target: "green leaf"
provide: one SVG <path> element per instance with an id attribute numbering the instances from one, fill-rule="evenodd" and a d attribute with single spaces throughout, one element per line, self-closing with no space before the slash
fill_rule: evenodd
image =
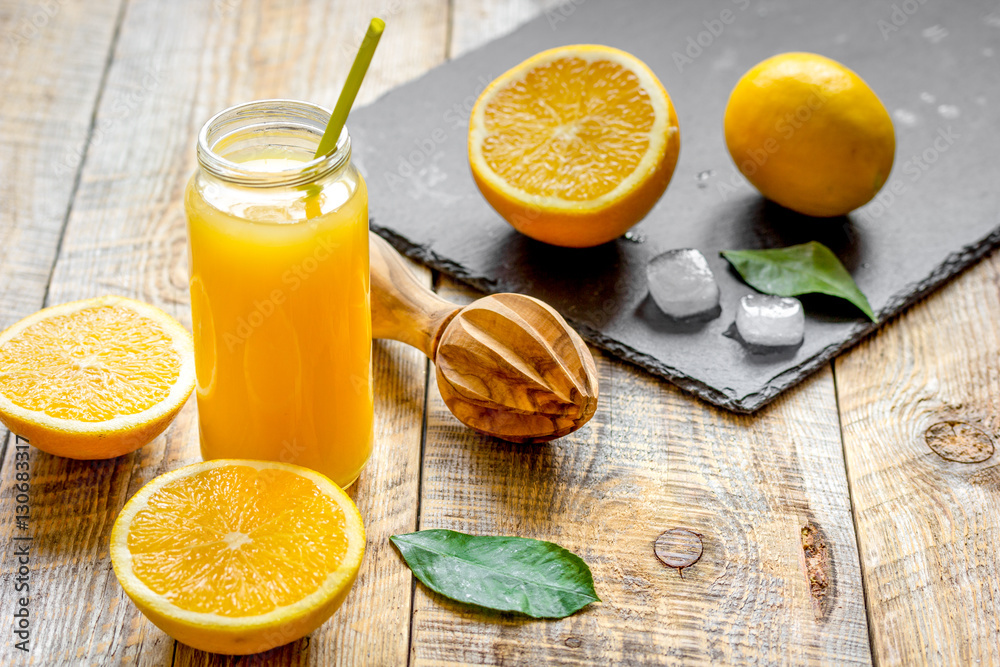
<path id="1" fill-rule="evenodd" d="M 537 618 L 562 618 L 570 615 L 589 604 L 600 600 L 596 594 L 590 569 L 581 558 L 556 544 L 527 538 L 475 536 L 448 530 L 426 530 L 389 537 L 415 576 L 427 587 L 450 599 L 502 611 L 513 611 Z"/>
<path id="2" fill-rule="evenodd" d="M 877 320 L 868 301 L 844 266 L 832 251 L 824 245 L 815 241 L 778 249 L 725 251 L 721 253 L 733 266 L 748 284 L 764 293 L 786 297 L 812 293 L 821 293 L 846 299 L 863 311 L 873 322 Z"/>

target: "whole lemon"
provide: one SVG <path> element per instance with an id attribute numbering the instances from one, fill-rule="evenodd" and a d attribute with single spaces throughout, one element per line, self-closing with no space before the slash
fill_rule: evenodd
<path id="1" fill-rule="evenodd" d="M 872 200 L 887 180 L 894 160 L 895 136 L 890 115 L 878 97 L 856 73 L 836 61 L 816 54 L 795 52 L 777 55 L 758 63 L 743 76 L 732 91 L 725 113 L 724 128 L 727 147 L 739 170 L 765 197 L 802 214 L 824 217 L 843 215 Z"/>

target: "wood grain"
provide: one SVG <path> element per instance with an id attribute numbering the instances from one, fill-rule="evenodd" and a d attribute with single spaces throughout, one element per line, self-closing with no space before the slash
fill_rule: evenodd
<path id="1" fill-rule="evenodd" d="M 370 231 L 372 334 L 374 338 L 400 341 L 419 350 L 431 360 L 435 357 L 440 339 L 445 327 L 460 308 L 456 305 L 439 298 L 426 283 L 419 281 L 410 269 L 411 264 L 386 241 Z"/>
<path id="2" fill-rule="evenodd" d="M 0 0 L 0 70 L 4 93 L 0 98 L 0 148 L 4 157 L 0 167 L 0 330 L 38 309 L 42 302 L 82 158 L 87 151 L 93 113 L 122 0 L 104 0 L 85 7 L 78 3 L 36 3 L 13 0 Z"/>
<path id="3" fill-rule="evenodd" d="M 67 7 L 54 3 L 45 6 L 14 0 L 1 0 L 0 23 L 3 27 L 0 67 L 4 94 L 0 99 L 0 148 L 4 157 L 0 167 L 0 331 L 42 306 L 78 173 L 89 143 L 91 120 L 119 14 L 121 0 L 111 0 L 95 3 L 91 11 L 75 4 Z M 7 441 L 8 431 L 0 424 L 0 444 Z"/>
<path id="4" fill-rule="evenodd" d="M 996 547 L 1000 539 L 1000 458 L 995 450 L 1000 438 L 1000 328 L 1000 298 L 1000 256 L 993 254 L 836 362 L 836 379 L 844 429 L 844 444 L 858 529 L 875 658 L 880 665 L 940 664 L 1000 664 L 1000 559 Z"/>
<path id="5" fill-rule="evenodd" d="M 1 0 L 0 5 L 0 75 L 4 92 L 0 99 L 0 247 L 0 330 L 42 307 L 79 170 L 90 145 L 92 113 L 100 93 L 102 78 L 119 18 L 121 0 L 105 0 L 86 3 L 35 3 Z M 15 443 L 0 425 L 0 443 L 6 443 L 0 479 L 0 541 L 5 552 L 0 573 L 0 616 L 13 620 L 16 602 L 29 592 L 29 622 L 36 633 L 43 620 L 40 614 L 45 593 L 33 587 L 66 561 L 64 537 L 51 540 L 40 539 L 58 520 L 59 509 L 45 506 L 48 480 L 44 473 L 47 454 L 29 453 L 29 473 L 32 481 L 27 531 L 15 525 Z M 10 633 L 0 644 L 0 664 L 40 664 L 74 656 L 69 652 L 47 656 L 39 648 L 37 635 L 29 639 L 30 652 L 18 651 Z M 14 549 L 30 544 L 30 589 L 15 589 L 15 578 L 19 565 Z M 58 614 L 81 608 L 101 592 L 86 589 L 79 595 L 59 601 Z M 84 506 L 101 500 L 79 497 Z M 28 536 L 36 538 L 29 543 L 13 539 Z"/>
<path id="6" fill-rule="evenodd" d="M 519 294 L 503 293 L 483 297 L 462 308 L 446 326 L 435 356 L 437 386 L 446 405 L 461 422 L 481 433 L 513 442 L 528 443 L 544 442 L 572 433 L 592 418 L 598 401 L 599 385 L 592 355 L 582 339 L 553 308 L 534 298 Z"/>
<path id="7" fill-rule="evenodd" d="M 388 11 L 392 29 L 383 40 L 359 99 L 371 99 L 385 88 L 421 72 L 444 57 L 444 1 L 381 3 L 280 2 L 259 0 L 177 1 L 133 0 L 128 4 L 96 118 L 95 132 L 52 279 L 49 304 L 113 291 L 160 305 L 189 325 L 185 230 L 181 194 L 194 166 L 194 140 L 200 127 L 213 113 L 236 102 L 269 97 L 295 97 L 333 105 L 357 46 L 352 26 L 365 27 L 371 14 Z M 125 500 L 155 475 L 199 458 L 193 400 L 167 433 L 137 453 L 107 462 L 76 462 L 32 452 L 32 526 L 37 552 L 32 565 L 34 644 L 29 658 L 37 664 L 220 664 L 229 659 L 201 653 L 175 643 L 139 615 L 112 575 L 107 546 L 111 524 Z M 347 605 L 313 637 L 251 659 L 258 664 L 397 664 L 407 659 L 412 577 L 389 547 L 388 535 L 415 527 L 420 442 L 427 363 L 418 353 L 395 344 L 378 344 L 374 358 L 377 401 L 374 458 L 351 491 L 366 521 L 370 545 L 361 573 Z M 81 64 L 100 79 L 104 61 Z M 31 198 L 43 202 L 48 193 L 33 187 Z M 12 497 L 5 465 L 4 498 Z M 77 71 L 63 61 L 66 77 Z"/>

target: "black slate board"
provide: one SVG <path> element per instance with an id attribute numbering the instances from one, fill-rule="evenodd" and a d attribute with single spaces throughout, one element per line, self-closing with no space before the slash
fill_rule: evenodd
<path id="1" fill-rule="evenodd" d="M 993 2 L 932 3 L 887 1 L 701 0 L 575 0 L 544 14 L 518 30 L 394 90 L 351 117 L 355 156 L 369 184 L 372 227 L 406 254 L 485 291 L 517 291 L 537 296 L 556 307 L 588 340 L 720 406 L 740 412 L 753 412 L 874 329 L 850 306 L 827 297 L 804 297 L 807 316 L 805 342 L 793 352 L 753 354 L 731 335 L 736 303 L 749 290 L 718 254 L 720 250 L 783 246 L 816 238 L 838 253 L 883 321 L 964 268 L 1000 242 L 1000 11 Z M 633 52 L 655 71 L 669 91 L 679 114 L 682 148 L 674 178 L 659 205 L 625 238 L 588 250 L 561 249 L 535 242 L 513 231 L 482 199 L 469 173 L 466 142 L 468 112 L 484 85 L 507 69 L 542 49 L 573 43 L 603 43 Z M 797 50 L 818 52 L 843 62 L 867 80 L 894 116 L 898 151 L 892 176 L 879 199 L 844 219 L 809 219 L 764 201 L 737 172 L 724 146 L 721 119 L 730 90 L 748 67 L 775 53 Z M 721 284 L 722 316 L 704 324 L 681 325 L 662 317 L 648 296 L 644 267 L 651 256 L 676 247 L 694 247 L 704 252 Z"/>

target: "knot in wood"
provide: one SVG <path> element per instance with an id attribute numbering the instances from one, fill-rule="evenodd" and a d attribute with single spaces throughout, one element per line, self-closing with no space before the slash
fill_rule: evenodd
<path id="1" fill-rule="evenodd" d="M 481 432 L 515 442 L 541 442 L 565 435 L 586 423 L 596 411 L 598 388 L 596 368 L 593 357 L 583 341 L 553 308 L 529 296 L 507 293 L 484 297 L 464 308 L 450 321 L 441 337 L 435 356 L 439 389 L 447 405 L 463 423 Z"/>
<path id="2" fill-rule="evenodd" d="M 803 552 L 803 562 L 811 596 L 817 607 L 819 617 L 825 616 L 829 611 L 830 607 L 832 579 L 832 568 L 830 551 L 825 538 L 819 527 L 810 521 L 801 528 L 801 545 Z"/>
<path id="3" fill-rule="evenodd" d="M 703 545 L 702 536 L 690 530 L 681 528 L 675 528 L 664 532 L 658 536 L 654 543 L 654 552 L 657 558 L 667 566 L 680 571 L 695 564 L 701 557 L 703 553 Z"/>
<path id="4" fill-rule="evenodd" d="M 992 456 L 995 448 L 992 439 L 982 430 L 977 427 L 967 423 L 955 421 L 944 421 L 931 425 L 924 434 L 925 441 L 929 448 L 942 458 L 949 461 L 969 464 L 983 462 Z"/>

